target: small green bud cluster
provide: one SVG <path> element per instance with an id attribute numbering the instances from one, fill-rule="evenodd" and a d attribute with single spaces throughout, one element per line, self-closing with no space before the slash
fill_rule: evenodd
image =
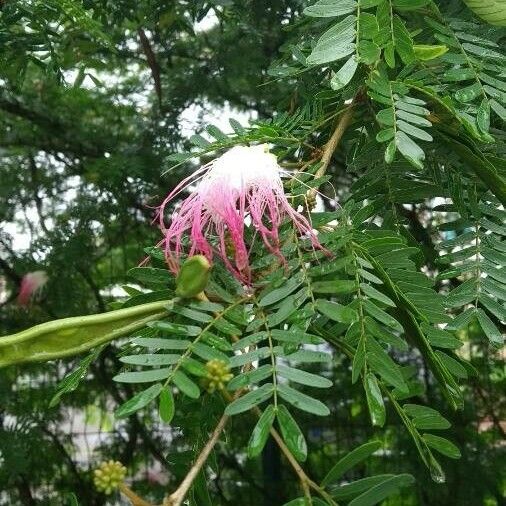
<path id="1" fill-rule="evenodd" d="M 233 375 L 230 371 L 229 367 L 224 361 L 215 359 L 207 362 L 205 366 L 208 374 L 203 379 L 204 387 L 210 394 L 217 390 L 219 391 L 224 389 L 226 384 L 232 379 Z"/>
<path id="2" fill-rule="evenodd" d="M 94 470 L 94 479 L 93 477 L 94 484 L 98 491 L 102 492 L 108 495 L 118 488 L 123 481 L 127 471 L 121 462 L 110 460 L 100 464 L 99 468 Z"/>

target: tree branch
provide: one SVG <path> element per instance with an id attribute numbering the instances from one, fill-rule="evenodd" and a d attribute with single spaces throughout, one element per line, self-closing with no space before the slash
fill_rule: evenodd
<path id="1" fill-rule="evenodd" d="M 161 108 L 162 104 L 162 91 L 160 75 L 160 67 L 157 61 L 155 54 L 152 49 L 150 42 L 143 29 L 139 27 L 138 33 L 142 48 L 147 60 L 148 65 L 151 71 L 160 108 Z"/>

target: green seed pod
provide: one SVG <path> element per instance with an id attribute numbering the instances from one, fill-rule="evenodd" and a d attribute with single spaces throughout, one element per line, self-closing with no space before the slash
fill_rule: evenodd
<path id="1" fill-rule="evenodd" d="M 479 17 L 491 25 L 500 26 L 506 26 L 506 0 L 464 0 L 467 6 Z"/>
<path id="2" fill-rule="evenodd" d="M 176 279 L 176 295 L 183 298 L 191 298 L 196 296 L 199 294 L 206 288 L 209 278 L 211 266 L 207 258 L 202 255 L 197 255 L 190 257 L 184 262 Z"/>
<path id="3" fill-rule="evenodd" d="M 41 324 L 15 334 L 0 337 L 0 367 L 21 363 L 52 360 L 81 353 L 117 338 L 125 336 L 143 327 L 151 321 L 160 319 L 168 314 L 167 307 L 171 301 L 165 300 L 93 315 L 73 317 L 57 320 Z"/>

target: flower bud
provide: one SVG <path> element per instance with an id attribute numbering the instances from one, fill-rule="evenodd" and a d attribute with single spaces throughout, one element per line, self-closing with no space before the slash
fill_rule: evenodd
<path id="1" fill-rule="evenodd" d="M 181 268 L 176 279 L 176 293 L 179 297 L 188 298 L 194 297 L 203 291 L 207 285 L 209 277 L 211 266 L 206 257 L 202 255 L 196 255 L 186 259 Z"/>
<path id="2" fill-rule="evenodd" d="M 205 389 L 210 393 L 224 389 L 227 383 L 231 380 L 233 376 L 228 365 L 224 361 L 215 359 L 207 362 L 205 366 L 207 371 L 207 373 L 202 382 Z"/>
<path id="3" fill-rule="evenodd" d="M 99 467 L 94 472 L 94 476 L 93 478 L 94 484 L 98 491 L 102 492 L 108 495 L 118 488 L 123 481 L 127 471 L 125 467 L 118 461 L 109 460 L 109 461 L 101 463 Z"/>

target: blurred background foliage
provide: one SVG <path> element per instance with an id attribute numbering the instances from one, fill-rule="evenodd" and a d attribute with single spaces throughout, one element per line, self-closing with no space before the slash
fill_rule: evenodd
<path id="1" fill-rule="evenodd" d="M 201 130 L 208 119 L 218 123 L 226 116 L 271 118 L 275 111 L 291 110 L 301 94 L 312 92 L 302 79 L 295 95 L 288 82 L 274 79 L 266 71 L 299 26 L 291 24 L 306 4 L 301 0 L 116 0 L 16 0 L 0 0 L 0 333 L 7 334 L 56 317 L 105 311 L 128 280 L 126 272 L 143 260 L 143 248 L 158 241 L 158 231 L 150 224 L 154 205 L 181 179 L 183 169 L 168 172 L 170 155 L 187 147 L 186 137 Z M 80 388 L 51 410 L 47 407 L 58 382 L 76 361 L 0 370 L 0 505 L 70 504 L 72 492 L 86 505 L 106 504 L 106 499 L 92 488 L 90 469 L 106 457 L 120 460 L 128 467 L 135 489 L 156 501 L 180 480 L 198 448 L 209 420 L 202 420 L 189 403 L 174 419 L 173 428 L 185 418 L 185 431 L 169 430 L 144 412 L 112 425 L 112 410 L 130 396 L 129 386 L 110 380 L 118 367 L 112 345 L 91 368 L 91 373 Z M 409 472 L 417 478 L 415 487 L 388 501 L 390 505 L 471 506 L 504 504 L 505 480 L 504 432 L 505 428 L 503 362 L 491 356 L 478 327 L 461 334 L 466 343 L 465 353 L 479 373 L 465 386 L 466 409 L 450 414 L 427 373 L 425 380 L 426 399 L 454 423 L 447 436 L 461 447 L 462 459 L 446 462 L 447 483 L 441 486 L 432 481 L 403 430 L 392 424 L 378 434 L 393 449 L 376 456 L 350 478 L 372 473 Z M 250 460 L 233 450 L 245 444 L 251 430 L 250 421 L 235 418 L 227 442 L 218 446 L 209 480 L 214 497 L 199 496 L 194 504 L 236 505 L 280 504 L 291 496 L 295 483 L 273 446 L 268 445 L 262 459 Z M 362 396 L 350 382 L 348 368 L 338 358 L 334 366 L 335 386 L 327 392 L 329 404 L 339 402 L 334 415 L 316 423 L 307 416 L 304 427 L 310 444 L 309 471 L 319 479 L 336 459 L 373 435 Z M 24 273 L 43 269 L 50 278 L 39 300 L 26 310 L 16 305 L 14 300 Z M 435 217 L 421 205 L 405 216 L 421 242 L 431 247 Z M 333 172 L 340 194 L 346 195 L 350 184 L 345 174 Z M 208 403 L 211 411 L 219 408 L 204 397 L 199 403 Z"/>

